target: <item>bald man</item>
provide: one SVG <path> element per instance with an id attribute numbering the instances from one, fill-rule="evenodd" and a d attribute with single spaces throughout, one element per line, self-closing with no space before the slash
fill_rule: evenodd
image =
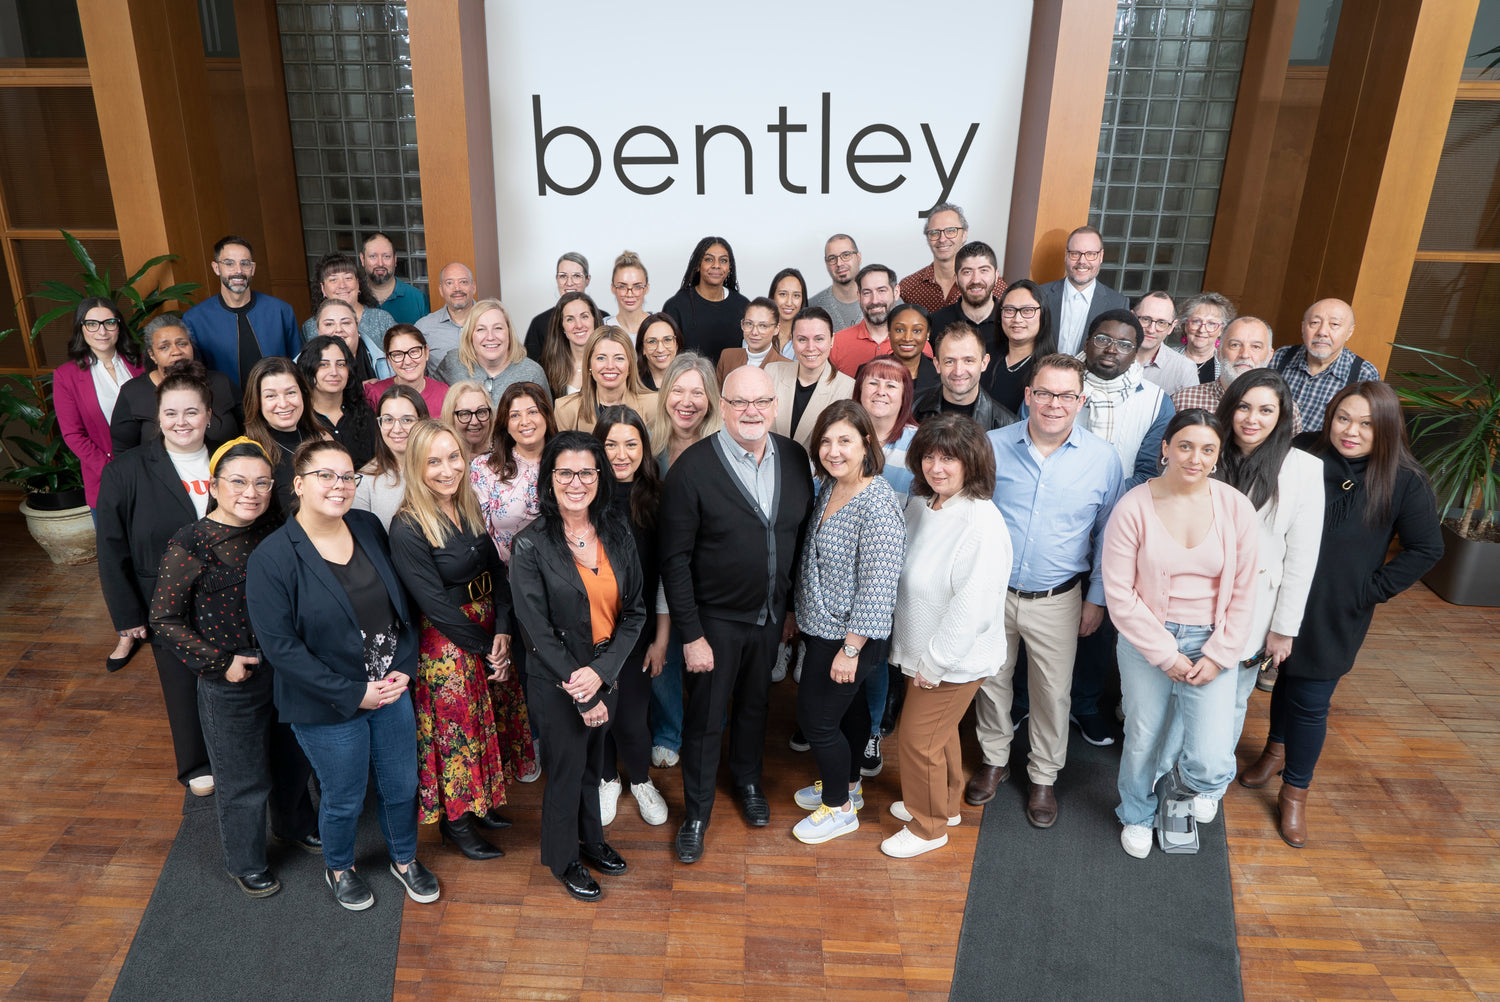
<path id="1" fill-rule="evenodd" d="M 443 306 L 417 320 L 415 326 L 423 333 L 428 345 L 427 375 L 436 378 L 438 367 L 446 355 L 458 347 L 462 327 L 475 300 L 475 284 L 472 270 L 460 262 L 453 262 L 444 266 L 440 273 L 437 290 L 443 301 Z"/>
<path id="2" fill-rule="evenodd" d="M 723 429 L 686 449 L 667 473 L 659 518 L 661 578 L 672 619 L 684 642 L 684 721 L 681 764 L 686 812 L 675 842 L 680 863 L 700 860 L 712 810 L 726 715 L 731 708 L 729 766 L 734 789 L 747 824 L 758 827 L 769 824 L 770 812 L 762 783 L 762 764 L 771 674 L 778 644 L 790 631 L 789 600 L 797 551 L 814 501 L 808 454 L 794 441 L 771 432 L 778 404 L 770 377 L 761 368 L 744 366 L 728 374 L 722 393 Z"/>
<path id="3" fill-rule="evenodd" d="M 1350 305 L 1340 299 L 1330 298 L 1313 303 L 1305 312 L 1301 323 L 1302 345 L 1282 347 L 1275 352 L 1270 365 L 1287 380 L 1305 431 L 1319 431 L 1323 427 L 1327 405 L 1342 388 L 1355 382 L 1380 380 L 1380 374 L 1373 364 L 1359 357 L 1346 345 L 1355 328 L 1355 318 Z"/>
<path id="4" fill-rule="evenodd" d="M 1177 411 L 1198 408 L 1215 411 L 1229 385 L 1241 375 L 1258 368 L 1270 367 L 1273 339 L 1271 328 L 1262 320 L 1252 316 L 1239 316 L 1225 327 L 1217 349 L 1218 377 L 1211 381 L 1182 388 L 1172 394 L 1172 402 Z M 1298 405 L 1292 401 L 1293 433 L 1298 434 L 1303 431 Z"/>

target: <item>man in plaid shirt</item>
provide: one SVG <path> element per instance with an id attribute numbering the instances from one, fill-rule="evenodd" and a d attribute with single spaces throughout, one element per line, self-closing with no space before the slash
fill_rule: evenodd
<path id="1" fill-rule="evenodd" d="M 1215 411 L 1229 385 L 1237 378 L 1247 372 L 1267 366 L 1271 360 L 1272 331 L 1263 320 L 1250 316 L 1241 316 L 1231 322 L 1225 329 L 1218 349 L 1219 377 L 1213 381 L 1182 388 L 1172 394 L 1172 402 L 1178 412 L 1192 408 Z M 1302 432 L 1300 412 L 1294 400 L 1293 405 L 1293 434 Z"/>
<path id="2" fill-rule="evenodd" d="M 1330 298 L 1316 302 L 1305 311 L 1301 327 L 1303 346 L 1283 347 L 1275 352 L 1270 365 L 1287 379 L 1294 402 L 1305 419 L 1305 430 L 1318 431 L 1323 427 L 1326 408 L 1334 396 L 1347 385 L 1363 381 L 1379 381 L 1381 377 L 1375 366 L 1345 347 L 1356 325 L 1352 309 L 1345 301 Z"/>

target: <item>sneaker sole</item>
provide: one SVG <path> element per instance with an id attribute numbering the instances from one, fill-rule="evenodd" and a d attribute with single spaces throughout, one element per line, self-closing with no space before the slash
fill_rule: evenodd
<path id="1" fill-rule="evenodd" d="M 791 750 L 801 753 L 810 751 L 811 747 L 809 743 L 799 743 L 789 739 L 788 746 Z"/>
<path id="2" fill-rule="evenodd" d="M 861 776 L 865 778 L 872 778 L 878 776 L 883 770 L 883 761 L 873 767 L 862 766 L 860 770 Z"/>
<path id="3" fill-rule="evenodd" d="M 810 801 L 806 801 L 799 799 L 794 796 L 794 801 L 798 807 L 809 812 L 814 811 L 822 804 L 821 798 Z M 851 791 L 850 800 L 853 806 L 856 811 L 863 809 L 865 805 L 865 799 L 861 796 L 855 796 Z"/>
<path id="4" fill-rule="evenodd" d="M 429 895 L 423 895 L 416 892 L 406 881 L 394 864 L 389 864 L 388 868 L 392 875 L 396 877 L 408 896 L 414 901 L 420 903 L 432 903 L 440 898 L 440 890 Z"/>
<path id="5" fill-rule="evenodd" d="M 347 903 L 339 899 L 335 896 L 335 900 L 338 905 L 346 910 L 358 912 L 368 909 L 374 905 L 375 899 L 373 893 L 362 902 L 351 903 Z M 333 886 L 325 874 L 325 882 L 332 890 Z"/>
<path id="6" fill-rule="evenodd" d="M 882 853 L 892 858 L 905 859 L 913 858 L 944 847 L 948 841 L 946 835 L 936 844 L 919 848 L 915 851 L 892 852 L 882 842 L 881 849 Z"/>
<path id="7" fill-rule="evenodd" d="M 806 837 L 793 830 L 794 837 L 805 844 L 813 845 L 820 844 L 849 833 L 856 831 L 859 827 L 857 815 L 852 824 L 841 827 L 831 832 L 813 837 Z"/>
<path id="8" fill-rule="evenodd" d="M 888 809 L 890 814 L 897 819 L 908 823 L 914 820 L 910 812 L 905 809 L 903 800 L 892 803 Z M 958 827 L 962 822 L 962 815 L 952 816 L 946 819 L 946 827 Z M 897 812 L 896 808 L 898 804 L 901 805 L 901 810 Z"/>
<path id="9" fill-rule="evenodd" d="M 1116 739 L 1111 735 L 1107 735 L 1102 738 L 1096 738 L 1087 733 L 1079 719 L 1070 713 L 1069 720 L 1071 724 L 1078 726 L 1081 735 L 1085 741 L 1096 747 L 1104 747 L 1113 745 Z"/>

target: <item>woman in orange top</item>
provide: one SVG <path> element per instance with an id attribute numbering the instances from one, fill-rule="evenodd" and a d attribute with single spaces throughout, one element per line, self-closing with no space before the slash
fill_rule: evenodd
<path id="1" fill-rule="evenodd" d="M 603 892 L 585 864 L 610 875 L 626 872 L 626 862 L 605 842 L 600 813 L 599 792 L 606 723 L 614 709 L 618 675 L 641 635 L 645 617 L 641 570 L 629 526 L 610 508 L 615 478 L 601 442 L 585 432 L 564 431 L 552 439 L 543 451 L 538 478 L 539 517 L 513 538 L 510 573 L 514 612 L 524 639 L 528 659 L 527 694 L 547 779 L 542 808 L 541 857 L 571 895 L 584 900 L 597 900 Z"/>

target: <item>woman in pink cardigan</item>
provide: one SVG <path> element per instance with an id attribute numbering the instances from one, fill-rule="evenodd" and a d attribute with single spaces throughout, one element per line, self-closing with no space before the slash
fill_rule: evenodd
<path id="1" fill-rule="evenodd" d="M 68 360 L 53 372 L 53 401 L 64 442 L 79 459 L 88 507 L 95 508 L 103 468 L 112 458 L 110 419 L 121 385 L 143 372 L 136 348 L 126 328 L 123 317 L 113 302 L 101 297 L 84 298 L 76 309 L 72 336 L 67 349 Z"/>
<path id="2" fill-rule="evenodd" d="M 1160 747 L 1174 714 L 1180 718 L 1185 738 L 1175 763 L 1185 784 L 1200 793 L 1220 789 L 1234 776 L 1235 667 L 1246 644 L 1254 611 L 1258 547 L 1258 517 L 1248 497 L 1212 477 L 1224 437 L 1223 427 L 1211 412 L 1192 408 L 1173 416 L 1163 439 L 1160 475 L 1126 493 L 1117 504 L 1105 532 L 1102 563 L 1107 606 L 1119 633 L 1117 650 L 1125 715 L 1125 733 L 1118 784 L 1122 847 L 1131 855 L 1142 859 L 1150 853 L 1153 821 L 1158 805 L 1154 791 Z"/>

